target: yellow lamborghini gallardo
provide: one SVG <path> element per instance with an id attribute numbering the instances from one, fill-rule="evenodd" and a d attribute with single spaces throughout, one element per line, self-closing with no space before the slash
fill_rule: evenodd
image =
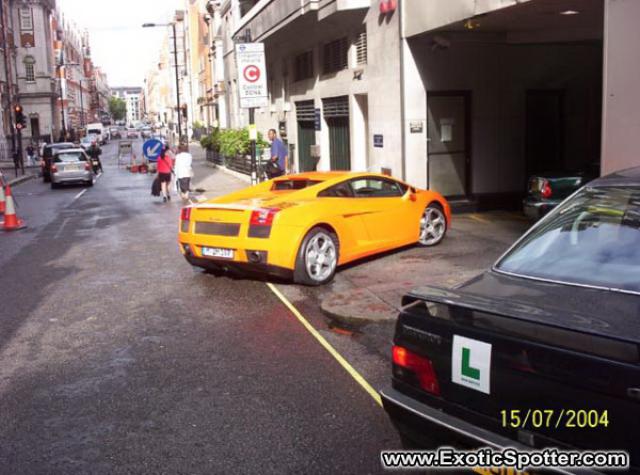
<path id="1" fill-rule="evenodd" d="M 425 246 L 437 245 L 444 238 L 451 220 L 450 206 L 438 192 L 417 189 L 399 180 L 380 174 L 344 172 L 310 172 L 280 177 L 200 204 L 186 207 L 181 210 L 178 239 L 181 252 L 192 265 L 215 271 L 223 269 L 265 273 L 291 279 L 298 284 L 321 285 L 332 280 L 338 266 L 371 255 L 415 243 Z"/>

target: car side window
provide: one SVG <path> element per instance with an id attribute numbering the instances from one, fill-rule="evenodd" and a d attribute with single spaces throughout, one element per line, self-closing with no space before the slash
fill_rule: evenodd
<path id="1" fill-rule="evenodd" d="M 352 198 L 353 194 L 352 190 L 348 183 L 340 183 L 324 190 L 318 193 L 318 197 L 331 197 Z"/>
<path id="2" fill-rule="evenodd" d="M 353 193 L 355 197 L 371 198 L 382 197 L 399 197 L 403 196 L 407 188 L 394 180 L 375 177 L 366 177 L 352 180 L 350 183 Z"/>

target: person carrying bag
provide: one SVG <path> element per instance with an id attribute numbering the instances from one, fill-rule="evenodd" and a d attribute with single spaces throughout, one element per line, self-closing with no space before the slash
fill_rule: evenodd
<path id="1" fill-rule="evenodd" d="M 164 147 L 157 161 L 157 168 L 158 174 L 157 179 L 159 180 L 163 202 L 166 202 L 171 200 L 169 185 L 171 181 L 171 176 L 174 171 L 173 168 L 173 161 L 170 156 L 168 147 Z"/>

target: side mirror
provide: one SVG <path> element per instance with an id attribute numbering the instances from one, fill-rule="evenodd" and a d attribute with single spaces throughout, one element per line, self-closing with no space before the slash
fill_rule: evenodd
<path id="1" fill-rule="evenodd" d="M 417 198 L 416 194 L 410 191 L 409 194 L 409 200 L 413 202 L 414 202 L 418 199 Z"/>

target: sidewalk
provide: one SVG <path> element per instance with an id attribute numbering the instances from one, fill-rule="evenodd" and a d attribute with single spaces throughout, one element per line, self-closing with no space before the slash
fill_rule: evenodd
<path id="1" fill-rule="evenodd" d="M 24 176 L 19 168 L 17 178 L 15 175 L 15 169 L 12 161 L 0 161 L 0 172 L 3 176 L 5 181 L 12 187 L 36 177 L 39 175 L 40 170 L 39 166 L 25 166 L 25 172 Z"/>
<path id="2" fill-rule="evenodd" d="M 427 285 L 449 288 L 458 285 L 487 270 L 508 247 L 532 224 L 517 213 L 503 212 L 492 212 L 479 214 L 454 215 L 452 226 L 444 240 L 440 245 L 431 248 L 411 247 L 357 262 L 339 269 L 334 282 L 317 290 L 322 312 L 338 326 L 357 330 L 371 323 L 390 323 L 395 321 L 400 309 L 402 296 L 414 289 Z"/>
<path id="3" fill-rule="evenodd" d="M 247 182 L 224 171 L 216 167 L 212 164 L 206 161 L 206 154 L 204 149 L 197 143 L 190 143 L 189 148 L 193 158 L 193 164 L 194 176 L 191 186 L 192 190 L 201 189 L 206 190 L 199 196 L 208 199 L 220 196 L 250 186 Z"/>

